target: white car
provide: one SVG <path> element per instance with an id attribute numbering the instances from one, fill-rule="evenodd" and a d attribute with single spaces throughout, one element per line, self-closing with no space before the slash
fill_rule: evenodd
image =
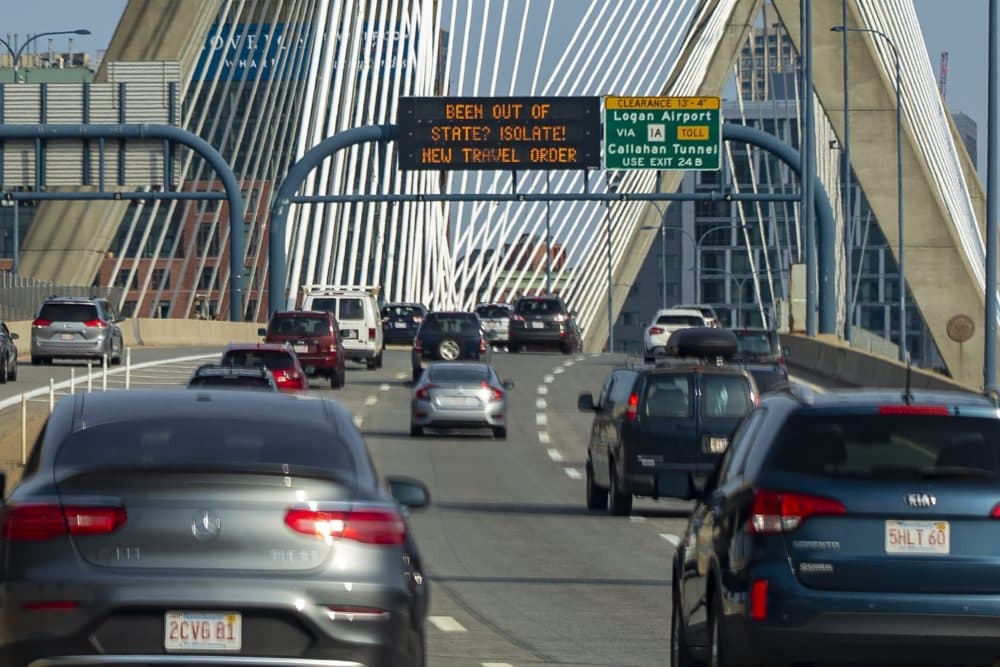
<path id="1" fill-rule="evenodd" d="M 706 326 L 715 327 L 721 327 L 721 322 L 713 306 L 706 304 L 679 304 L 673 306 L 673 309 L 693 310 L 697 310 L 705 317 L 708 322 Z"/>
<path id="2" fill-rule="evenodd" d="M 336 318 L 340 331 L 346 359 L 365 364 L 370 370 L 382 367 L 384 342 L 380 309 L 376 299 L 379 292 L 379 287 L 318 285 L 308 285 L 303 287 L 302 310 L 328 311 Z"/>
<path id="3" fill-rule="evenodd" d="M 648 362 L 654 361 L 656 356 L 664 354 L 667 341 L 674 331 L 690 327 L 705 327 L 712 326 L 710 322 L 698 309 L 688 309 L 673 308 L 657 310 L 652 323 L 643 334 L 644 342 L 644 359 Z"/>
<path id="4" fill-rule="evenodd" d="M 509 323 L 511 311 L 511 305 L 496 303 L 483 303 L 475 306 L 475 312 L 479 317 L 485 334 L 489 343 L 494 346 L 503 346 L 507 344 L 509 331 Z"/>

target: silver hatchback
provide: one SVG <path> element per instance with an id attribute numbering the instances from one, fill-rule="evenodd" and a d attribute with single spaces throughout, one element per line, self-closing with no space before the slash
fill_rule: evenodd
<path id="1" fill-rule="evenodd" d="M 106 356 L 109 364 L 119 364 L 122 358 L 123 344 L 122 333 L 118 324 L 121 320 L 116 314 L 109 300 L 102 298 L 80 297 L 52 297 L 43 301 L 38 313 L 32 323 L 31 332 L 31 364 L 36 365 L 52 362 L 53 358 L 79 358 L 99 360 Z"/>
<path id="2" fill-rule="evenodd" d="M 478 362 L 440 362 L 432 365 L 424 371 L 415 385 L 411 405 L 411 436 L 422 436 L 425 428 L 444 429 L 491 428 L 494 438 L 505 439 L 507 434 L 508 408 L 506 392 L 514 387 L 513 382 L 503 382 L 490 364 Z"/>

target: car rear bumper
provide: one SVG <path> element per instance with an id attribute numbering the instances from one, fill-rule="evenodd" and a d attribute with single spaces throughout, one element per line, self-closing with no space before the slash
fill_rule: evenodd
<path id="1" fill-rule="evenodd" d="M 364 667 L 364 663 L 340 660 L 271 658 L 264 658 L 249 656 L 201 656 L 181 655 L 175 656 L 165 655 L 161 656 L 135 654 L 131 655 L 101 655 L 97 656 L 73 655 L 34 660 L 27 667 L 110 667 L 158 666 L 171 667 L 192 666 L 202 665 L 216 667 Z"/>
<path id="2" fill-rule="evenodd" d="M 450 409 L 443 409 L 425 401 L 412 401 L 411 406 L 411 424 L 419 426 L 426 426 L 446 428 L 457 428 L 481 426 L 506 426 L 506 407 L 504 403 L 498 402 L 489 403 L 483 408 L 472 410 Z"/>
<path id="3" fill-rule="evenodd" d="M 81 357 L 99 358 L 107 351 L 107 337 L 103 335 L 93 340 L 60 341 L 40 340 L 33 340 L 31 346 L 31 356 L 38 357 L 68 358 Z"/>
<path id="4" fill-rule="evenodd" d="M 412 342 L 416 335 L 417 331 L 416 329 L 400 329 L 390 328 L 388 329 L 383 329 L 383 338 L 385 342 Z"/>
<path id="5" fill-rule="evenodd" d="M 698 486 L 712 473 L 715 464 L 709 463 L 693 463 L 691 464 L 659 464 L 648 468 L 631 470 L 627 472 L 625 481 L 630 492 L 636 495 L 647 496 L 655 498 L 662 497 L 669 497 L 686 498 L 690 496 L 692 480 Z"/>
<path id="6" fill-rule="evenodd" d="M 344 345 L 344 358 L 352 360 L 367 360 L 374 359 L 378 354 L 375 348 L 375 344 L 371 342 L 370 346 L 362 347 L 348 347 L 346 343 Z"/>
<path id="7" fill-rule="evenodd" d="M 508 339 L 509 343 L 514 344 L 551 344 L 569 342 L 569 336 L 565 328 L 557 329 L 519 329 L 511 328 L 509 332 Z"/>
<path id="8" fill-rule="evenodd" d="M 340 364 L 337 355 L 329 355 L 300 353 L 297 355 L 301 365 L 308 374 L 327 374 L 332 371 L 338 369 Z"/>

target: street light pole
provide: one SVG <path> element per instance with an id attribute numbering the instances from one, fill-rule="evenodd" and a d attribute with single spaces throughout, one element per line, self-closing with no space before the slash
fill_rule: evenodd
<path id="1" fill-rule="evenodd" d="M 867 33 L 881 37 L 890 47 L 894 57 L 896 100 L 896 133 L 897 155 L 897 207 L 898 247 L 897 262 L 898 268 L 899 312 L 900 326 L 899 349 L 900 361 L 906 362 L 908 355 L 906 341 L 906 309 L 904 237 L 904 218 L 902 140 L 902 97 L 900 59 L 899 50 L 891 38 L 883 32 L 875 29 L 848 27 L 839 24 L 830 29 L 835 32 L 841 32 L 846 31 Z"/>
<path id="2" fill-rule="evenodd" d="M 20 83 L 18 72 L 20 57 L 23 52 L 28 45 L 41 37 L 72 34 L 79 35 L 90 35 L 91 31 L 87 29 L 76 29 L 74 30 L 52 31 L 39 33 L 32 36 L 25 40 L 16 51 L 10 45 L 6 40 L 0 38 L 0 44 L 6 48 L 12 57 L 12 62 L 14 78 L 14 83 Z"/>

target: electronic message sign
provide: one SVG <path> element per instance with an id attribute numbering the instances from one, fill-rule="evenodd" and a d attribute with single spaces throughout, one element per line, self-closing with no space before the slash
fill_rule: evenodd
<path id="1" fill-rule="evenodd" d="M 600 167 L 601 115 L 599 97 L 404 97 L 399 100 L 398 122 L 399 165 L 402 170 L 477 170 L 576 169 Z"/>

